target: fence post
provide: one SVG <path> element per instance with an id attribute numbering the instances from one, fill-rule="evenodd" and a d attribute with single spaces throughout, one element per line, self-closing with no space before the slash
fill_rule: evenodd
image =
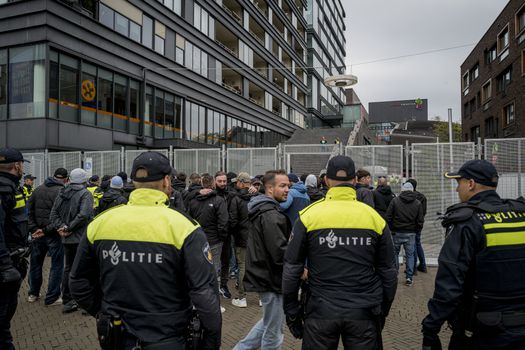
<path id="1" fill-rule="evenodd" d="M 483 145 L 481 141 L 481 137 L 478 137 L 477 149 L 478 153 L 477 155 L 479 160 L 483 159 L 482 158 Z"/>
<path id="2" fill-rule="evenodd" d="M 254 175 L 253 172 L 253 149 L 250 149 L 250 154 L 249 165 L 250 165 L 249 169 L 249 173 L 252 177 Z"/>
<path id="3" fill-rule="evenodd" d="M 119 159 L 119 165 L 120 171 L 124 172 L 126 171 L 125 166 L 125 148 L 123 145 L 120 150 Z M 131 174 L 128 174 L 128 178 L 129 176 Z"/>
<path id="4" fill-rule="evenodd" d="M 168 159 L 169 157 L 170 164 L 172 167 L 173 168 L 174 168 L 173 151 L 173 145 L 170 145 L 169 148 Z"/>
<path id="5" fill-rule="evenodd" d="M 223 144 L 221 148 L 220 157 L 221 157 L 220 161 L 222 169 L 220 169 L 224 172 L 228 171 L 227 170 L 227 150 L 226 145 Z"/>
<path id="6" fill-rule="evenodd" d="M 518 139 L 517 142 L 518 142 L 517 147 L 518 145 L 518 155 L 517 159 L 518 163 L 518 196 L 521 196 L 522 194 L 522 186 L 521 171 L 522 167 L 521 156 L 521 139 Z"/>
<path id="7" fill-rule="evenodd" d="M 405 142 L 405 179 L 409 179 L 410 177 L 409 161 L 410 151 L 409 146 L 409 142 L 407 139 Z M 413 166 L 411 170 L 413 171 Z"/>

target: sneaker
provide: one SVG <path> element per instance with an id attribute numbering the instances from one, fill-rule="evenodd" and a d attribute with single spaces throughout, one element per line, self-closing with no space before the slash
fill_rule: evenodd
<path id="1" fill-rule="evenodd" d="M 58 298 L 58 299 L 51 303 L 47 304 L 44 305 L 46 306 L 58 306 L 63 304 L 63 301 L 61 297 Z"/>
<path id="2" fill-rule="evenodd" d="M 28 301 L 29 303 L 33 303 L 39 300 L 40 296 L 32 295 L 30 294 L 28 297 Z"/>
<path id="3" fill-rule="evenodd" d="M 259 302 L 259 307 L 262 307 L 262 302 L 260 299 L 259 301 L 258 304 Z"/>
<path id="4" fill-rule="evenodd" d="M 222 286 L 224 287 L 220 287 L 219 291 L 220 295 L 226 299 L 231 299 L 232 296 L 227 286 Z"/>
<path id="5" fill-rule="evenodd" d="M 70 301 L 63 306 L 63 310 L 62 311 L 64 314 L 71 313 L 78 310 L 78 305 L 74 300 Z"/>
<path id="6" fill-rule="evenodd" d="M 413 284 L 413 282 L 411 278 L 407 278 L 406 281 L 406 286 L 412 286 Z"/>
<path id="7" fill-rule="evenodd" d="M 243 298 L 241 299 L 236 298 L 232 300 L 232 305 L 242 308 L 246 308 L 247 307 L 247 303 L 246 298 Z"/>
<path id="8" fill-rule="evenodd" d="M 221 306 L 220 308 L 221 312 L 222 313 L 223 313 L 227 310 L 225 308 Z"/>

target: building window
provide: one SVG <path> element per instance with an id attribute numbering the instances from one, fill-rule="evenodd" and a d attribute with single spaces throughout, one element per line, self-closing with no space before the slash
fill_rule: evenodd
<path id="1" fill-rule="evenodd" d="M 520 35 L 525 29 L 525 5 L 522 5 L 522 6 L 518 11 L 516 14 L 515 20 L 516 36 L 516 37 Z"/>
<path id="2" fill-rule="evenodd" d="M 476 126 L 471 128 L 471 140 L 475 142 L 477 142 L 477 141 L 480 136 L 480 126 Z"/>
<path id="3" fill-rule="evenodd" d="M 522 76 L 525 76 L 525 50 L 523 50 L 521 54 L 521 66 Z"/>
<path id="4" fill-rule="evenodd" d="M 106 26 L 127 37 L 137 42 L 141 42 L 141 32 L 142 30 L 141 25 L 136 23 L 125 16 L 102 4 L 100 4 L 99 17 L 99 21 Z"/>
<path id="5" fill-rule="evenodd" d="M 469 72 L 469 77 L 471 83 L 479 77 L 479 64 L 476 64 Z"/>
<path id="6" fill-rule="evenodd" d="M 142 41 L 143 45 L 151 49 L 153 48 L 153 24 L 154 24 L 153 20 L 149 17 L 145 15 L 143 15 L 143 26 L 142 31 L 143 29 Z"/>
<path id="7" fill-rule="evenodd" d="M 114 130 L 127 131 L 127 122 L 128 118 L 127 107 L 128 83 L 127 77 L 116 74 L 114 76 L 114 100 L 113 123 Z"/>
<path id="8" fill-rule="evenodd" d="M 488 80 L 482 87 L 482 103 L 484 103 L 488 101 L 492 96 L 492 89 L 491 80 Z"/>
<path id="9" fill-rule="evenodd" d="M 462 80 L 462 89 L 464 90 L 468 88 L 469 86 L 469 73 L 467 72 L 463 75 Z"/>
<path id="10" fill-rule="evenodd" d="M 129 132 L 136 135 L 139 133 L 140 113 L 141 115 L 140 108 L 140 83 L 134 80 L 130 80 L 130 100 L 129 115 L 130 119 L 129 128 Z"/>
<path id="11" fill-rule="evenodd" d="M 498 34 L 497 43 L 497 51 L 498 55 L 500 55 L 508 48 L 509 44 L 509 29 L 508 25 Z"/>
<path id="12" fill-rule="evenodd" d="M 503 108 L 503 120 L 505 121 L 505 125 L 507 126 L 511 125 L 514 121 L 515 113 L 514 107 L 514 103 L 511 103 Z"/>
<path id="13" fill-rule="evenodd" d="M 484 132 L 485 138 L 491 138 L 496 137 L 497 132 L 496 131 L 496 126 L 495 122 L 494 117 L 491 117 L 485 120 L 485 134 Z"/>
<path id="14" fill-rule="evenodd" d="M 19 47 L 9 49 L 9 72 L 8 76 L 9 86 L 8 98 L 9 106 L 9 118 L 13 119 L 45 117 L 45 61 L 46 47 L 43 43 L 39 45 Z"/>
<path id="15" fill-rule="evenodd" d="M 161 3 L 162 3 L 168 8 L 175 13 L 180 16 L 182 15 L 182 7 L 184 0 L 157 0 Z"/>
<path id="16" fill-rule="evenodd" d="M 106 26 L 112 29 L 114 28 L 114 11 L 110 8 L 106 6 L 101 3 L 99 9 L 99 21 Z"/>
<path id="17" fill-rule="evenodd" d="M 142 39 L 141 36 L 142 29 L 140 25 L 132 21 L 129 21 L 129 37 L 133 40 L 140 43 Z"/>
<path id="18" fill-rule="evenodd" d="M 59 82 L 60 89 L 59 94 L 59 117 L 61 120 L 65 120 L 73 122 L 78 122 L 78 118 L 79 76 L 78 60 L 63 54 L 60 54 L 60 74 Z"/>
<path id="19" fill-rule="evenodd" d="M 155 51 L 162 55 L 164 55 L 164 47 L 165 39 L 157 35 L 155 35 Z"/>
<path id="20" fill-rule="evenodd" d="M 470 107 L 469 102 L 467 102 L 463 104 L 463 113 L 464 117 L 468 117 L 470 114 Z"/>
<path id="21" fill-rule="evenodd" d="M 164 122 L 164 92 L 158 89 L 155 89 L 155 106 L 154 137 L 157 138 L 163 138 Z"/>
<path id="22" fill-rule="evenodd" d="M 497 56 L 497 45 L 495 45 L 486 51 L 485 52 L 485 63 L 488 64 L 492 63 L 496 58 Z"/>
<path id="23" fill-rule="evenodd" d="M 501 92 L 505 91 L 510 84 L 511 82 L 511 67 L 509 67 L 497 77 L 497 92 Z"/>
<path id="24" fill-rule="evenodd" d="M 110 129 L 112 126 L 113 98 L 113 73 L 109 71 L 102 69 L 98 69 L 98 79 L 97 118 L 97 126 Z"/>
<path id="25" fill-rule="evenodd" d="M 82 65 L 81 90 L 81 124 L 90 125 L 96 125 L 97 101 L 97 70 L 96 66 L 83 62 Z"/>
<path id="26" fill-rule="evenodd" d="M 5 50 L 0 50 L 0 120 L 3 120 L 7 118 L 7 78 L 8 80 L 7 71 L 7 62 L 8 64 L 7 55 L 7 49 L 3 49 Z"/>
<path id="27" fill-rule="evenodd" d="M 181 36 L 178 34 L 176 34 L 176 56 L 175 54 L 176 63 L 183 65 L 184 65 L 184 57 L 185 43 L 185 39 Z"/>

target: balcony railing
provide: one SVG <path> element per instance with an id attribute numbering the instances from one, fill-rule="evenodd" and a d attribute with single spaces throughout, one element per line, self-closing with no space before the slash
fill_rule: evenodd
<path id="1" fill-rule="evenodd" d="M 239 87 L 237 86 L 232 86 L 228 84 L 223 82 L 222 85 L 224 87 L 234 93 L 241 95 L 241 91 Z"/>
<path id="2" fill-rule="evenodd" d="M 265 44 L 263 39 L 262 39 L 256 34 L 252 31 L 249 31 L 249 32 L 263 47 Z"/>
<path id="3" fill-rule="evenodd" d="M 240 24 L 242 25 L 242 20 L 239 15 L 238 15 L 227 7 L 226 6 L 223 2 L 222 6 L 224 10 Z"/>
<path id="4" fill-rule="evenodd" d="M 233 56 L 237 57 L 237 54 L 232 50 L 224 44 L 218 40 L 216 38 L 215 42 L 224 49 L 228 52 L 232 54 Z"/>

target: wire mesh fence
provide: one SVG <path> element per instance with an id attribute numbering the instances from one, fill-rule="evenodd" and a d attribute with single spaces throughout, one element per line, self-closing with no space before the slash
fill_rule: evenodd
<path id="1" fill-rule="evenodd" d="M 114 176 L 121 171 L 121 151 L 100 151 L 84 152 L 84 160 L 85 164 L 87 159 L 91 161 L 91 170 L 92 174 L 98 174 L 99 176 L 108 175 Z"/>
<path id="2" fill-rule="evenodd" d="M 128 150 L 124 152 L 125 161 L 124 164 L 124 170 L 128 175 L 129 176 L 131 175 L 131 171 L 134 159 L 141 154 L 147 152 L 147 150 Z M 169 158 L 170 158 L 169 154 L 169 150 L 165 149 L 157 149 L 153 151 L 155 151 L 160 153 L 164 155 Z"/>
<path id="3" fill-rule="evenodd" d="M 520 196 L 525 196 L 525 139 L 489 139 L 485 141 L 485 158 L 492 163 L 497 168 L 499 177 L 497 191 L 501 197 L 508 198 L 516 198 Z"/>
<path id="4" fill-rule="evenodd" d="M 326 164 L 331 157 L 338 154 L 342 154 L 342 148 L 341 144 L 316 144 L 308 145 L 305 144 L 301 145 L 284 145 L 284 167 L 288 173 L 292 172 L 297 174 L 301 174 L 305 173 L 310 174 L 318 174 L 321 170 L 326 168 Z"/>
<path id="5" fill-rule="evenodd" d="M 43 183 L 47 177 L 46 170 L 45 153 L 23 153 L 24 159 L 29 160 L 29 163 L 25 162 L 24 165 L 24 174 L 30 174 L 36 178 L 34 182 L 34 187 L 35 187 Z"/>
<path id="6" fill-rule="evenodd" d="M 49 152 L 46 159 L 47 165 L 47 174 L 52 175 L 57 168 L 64 168 L 68 170 L 68 172 L 76 168 L 82 168 L 82 152 Z"/>
<path id="7" fill-rule="evenodd" d="M 439 213 L 444 213 L 447 207 L 458 202 L 457 194 L 455 190 L 457 182 L 443 178 L 444 172 L 458 169 L 464 162 L 475 158 L 475 148 L 474 143 L 450 143 L 430 144 L 413 144 L 411 149 L 412 157 L 412 178 L 416 179 L 417 183 L 417 190 L 426 196 L 427 200 L 427 210 L 424 227 L 421 238 L 425 250 L 425 254 L 430 258 L 437 258 L 439 252 L 444 240 L 444 234 L 438 219 Z"/>
<path id="8" fill-rule="evenodd" d="M 235 173 L 246 172 L 253 176 L 263 174 L 268 170 L 272 169 L 276 169 L 279 167 L 278 162 L 278 152 L 277 148 L 251 148 L 247 149 L 230 149 L 227 153 L 227 170 Z"/>
<path id="9" fill-rule="evenodd" d="M 188 174 L 195 173 L 205 173 L 214 174 L 221 169 L 221 149 L 178 149 L 173 151 L 173 164 L 175 169 L 179 172 L 184 172 Z"/>

